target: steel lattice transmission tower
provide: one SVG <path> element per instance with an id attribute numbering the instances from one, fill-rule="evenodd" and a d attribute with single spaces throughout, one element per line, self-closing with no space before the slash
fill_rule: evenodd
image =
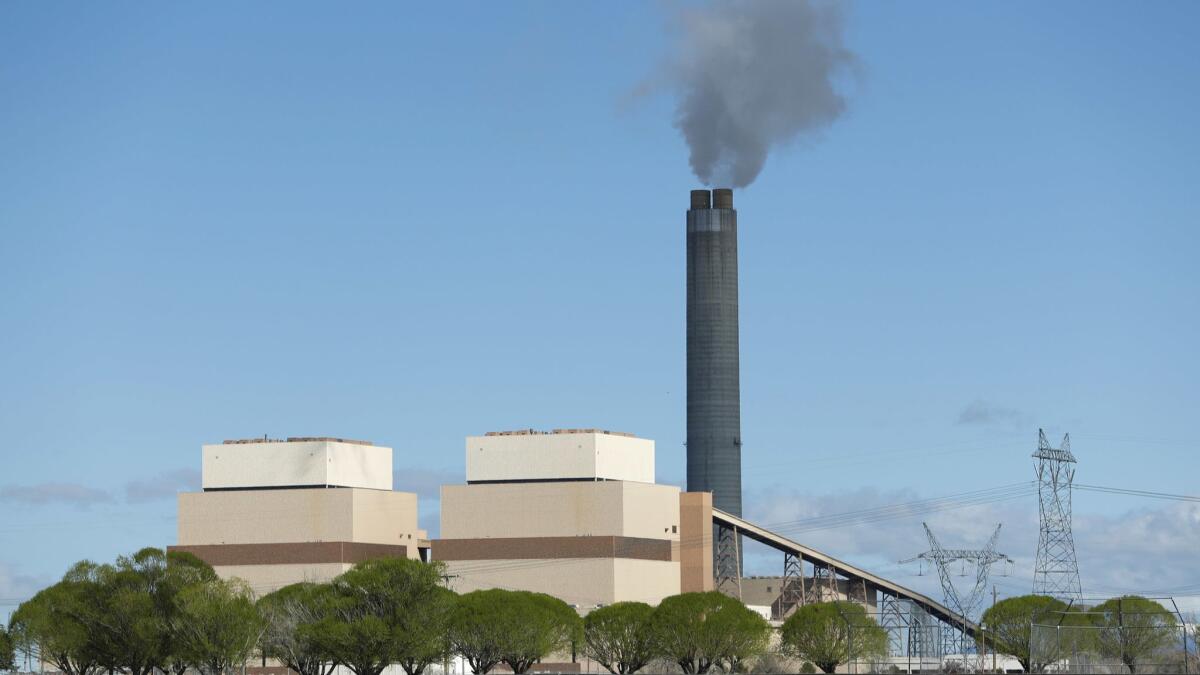
<path id="1" fill-rule="evenodd" d="M 929 562 L 937 569 L 943 590 L 945 604 L 965 619 L 974 620 L 982 602 L 988 583 L 991 565 L 1002 560 L 1012 565 L 1012 558 L 995 550 L 1001 527 L 999 523 L 983 549 L 977 550 L 943 548 L 927 524 L 923 523 L 930 549 L 901 563 L 907 563 L 919 560 Z M 968 638 L 966 627 L 945 625 L 941 641 L 943 653 L 966 653 L 973 642 Z M 962 596 L 954 585 L 950 568 L 956 561 L 964 565 L 971 564 L 975 567 L 975 583 L 968 595 Z"/>
<path id="2" fill-rule="evenodd" d="M 973 619 L 981 604 L 990 574 L 991 564 L 1002 561 L 1013 563 L 1010 557 L 995 550 L 1001 525 L 998 525 L 984 548 L 979 550 L 943 548 L 926 523 L 923 524 L 931 549 L 912 558 L 901 561 L 902 564 L 920 560 L 927 561 L 938 570 L 946 605 L 968 619 Z M 973 565 L 975 569 L 975 584 L 967 596 L 960 595 L 953 583 L 950 567 L 955 561 Z"/>
<path id="3" fill-rule="evenodd" d="M 1036 470 L 1038 483 L 1040 514 L 1040 530 L 1032 593 L 1066 599 L 1079 599 L 1082 594 L 1072 531 L 1072 486 L 1076 461 L 1070 450 L 1069 434 L 1065 434 L 1060 448 L 1051 447 L 1043 430 L 1039 429 L 1038 450 L 1031 456 L 1037 460 Z"/>

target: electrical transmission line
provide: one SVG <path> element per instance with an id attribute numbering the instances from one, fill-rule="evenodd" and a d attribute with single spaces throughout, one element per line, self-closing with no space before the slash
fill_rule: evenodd
<path id="1" fill-rule="evenodd" d="M 1037 460 L 1036 470 L 1039 499 L 1039 541 L 1034 572 L 1033 593 L 1065 599 L 1080 599 L 1082 594 L 1072 530 L 1072 489 L 1076 460 L 1071 452 L 1069 434 L 1065 435 L 1060 448 L 1052 448 L 1043 430 L 1039 429 L 1038 450 L 1031 456 Z"/>
<path id="2" fill-rule="evenodd" d="M 922 523 L 929 543 L 930 549 L 910 559 L 899 561 L 903 564 L 919 561 L 927 561 L 938 570 L 946 605 L 968 619 L 974 619 L 983 599 L 983 595 L 987 587 L 991 564 L 998 562 L 1014 563 L 1008 556 L 995 550 L 1001 525 L 998 525 L 983 549 L 976 550 L 964 549 L 947 549 L 941 545 L 926 523 Z M 975 569 L 975 583 L 970 592 L 964 596 L 959 593 L 952 580 L 951 565 L 956 562 L 973 565 Z"/>
<path id="3" fill-rule="evenodd" d="M 991 566 L 997 562 L 1014 563 L 1008 556 L 995 550 L 1001 527 L 999 523 L 983 549 L 976 550 L 964 549 L 948 549 L 943 547 L 927 525 L 923 523 L 929 544 L 929 550 L 907 560 L 899 561 L 903 564 L 917 561 L 928 562 L 937 569 L 943 590 L 944 604 L 968 620 L 974 620 L 981 605 L 988 583 Z M 960 627 L 947 625 L 942 632 L 943 653 L 967 653 L 971 647 L 965 626 Z M 975 584 L 965 596 L 959 593 L 953 582 L 951 567 L 956 561 L 962 565 L 962 576 L 966 576 L 965 566 L 970 563 L 975 569 Z"/>

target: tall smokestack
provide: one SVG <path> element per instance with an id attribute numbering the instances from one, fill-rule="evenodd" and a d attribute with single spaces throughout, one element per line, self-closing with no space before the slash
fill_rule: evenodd
<path id="1" fill-rule="evenodd" d="M 687 490 L 692 491 L 712 491 L 714 508 L 739 516 L 742 514 L 738 300 L 737 218 L 731 189 L 691 190 L 691 203 L 687 218 Z"/>

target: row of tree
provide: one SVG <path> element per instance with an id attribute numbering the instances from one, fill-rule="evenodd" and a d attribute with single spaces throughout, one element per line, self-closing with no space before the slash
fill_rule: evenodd
<path id="1" fill-rule="evenodd" d="M 657 607 L 627 601 L 593 610 L 583 619 L 565 602 L 544 594 L 496 589 L 457 594 L 446 588 L 443 566 L 402 559 L 379 559 L 361 563 L 329 583 L 294 583 L 258 599 L 241 580 L 220 580 L 208 565 L 191 555 L 148 548 L 108 565 L 79 562 L 62 579 L 19 606 L 0 635 L 0 670 L 13 669 L 14 650 L 39 658 L 67 674 L 182 675 L 189 667 L 207 675 L 222 675 L 239 669 L 251 658 L 275 659 L 301 675 L 328 675 L 338 664 L 358 675 L 379 675 L 389 664 L 399 664 L 410 675 L 458 654 L 479 675 L 503 664 L 518 674 L 551 655 L 586 654 L 614 674 L 635 673 L 655 661 L 672 662 L 685 674 L 741 671 L 771 648 L 773 630 L 765 619 L 733 598 L 719 593 L 687 593 L 666 598 Z M 1182 637 L 1175 616 L 1151 600 L 1126 596 L 1080 612 L 1044 595 L 1002 600 L 984 614 L 982 639 L 989 648 L 1017 657 L 1027 671 L 1038 672 L 1071 653 L 1092 652 L 1121 661 L 1131 672 Z M 778 651 L 832 673 L 841 662 L 885 656 L 888 636 L 859 604 L 838 602 L 801 606 L 785 621 L 778 634 Z"/>
<path id="2" fill-rule="evenodd" d="M 1004 599 L 983 613 L 981 640 L 1018 659 L 1026 672 L 1044 672 L 1053 664 L 1069 657 L 1082 654 L 1094 654 L 1104 659 L 1119 662 L 1132 674 L 1151 662 L 1162 664 L 1163 660 L 1183 651 L 1187 635 L 1177 616 L 1156 601 L 1138 596 L 1127 596 L 1111 599 L 1094 606 L 1072 606 L 1055 598 L 1037 595 L 1029 595 Z"/>
<path id="3" fill-rule="evenodd" d="M 519 674 L 548 656 L 586 654 L 613 673 L 635 673 L 655 661 L 671 661 L 685 674 L 741 670 L 770 649 L 773 631 L 767 621 L 735 599 L 716 592 L 682 594 L 664 599 L 657 607 L 628 601 L 595 609 L 583 619 L 565 602 L 545 594 L 497 589 L 458 594 L 446 588 L 443 566 L 402 559 L 379 559 L 361 563 L 329 583 L 298 583 L 256 599 L 245 582 L 219 579 L 212 568 L 192 555 L 147 548 L 106 565 L 80 561 L 59 581 L 20 605 L 0 635 L 0 670 L 12 669 L 14 650 L 42 660 L 68 675 L 126 674 L 131 675 L 181 675 L 190 668 L 209 675 L 235 672 L 251 659 L 274 659 L 301 675 L 328 675 L 339 664 L 357 675 L 379 675 L 388 665 L 399 664 L 410 675 L 459 655 L 480 675 L 502 664 Z M 887 635 L 854 603 L 828 603 L 800 608 L 783 626 L 779 642 L 787 653 L 831 672 L 841 661 L 884 653 Z"/>

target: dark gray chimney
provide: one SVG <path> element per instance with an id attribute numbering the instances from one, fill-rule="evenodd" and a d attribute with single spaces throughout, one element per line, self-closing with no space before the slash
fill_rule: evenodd
<path id="1" fill-rule="evenodd" d="M 687 215 L 687 491 L 712 491 L 713 507 L 738 516 L 742 515 L 738 300 L 737 218 L 731 189 L 691 191 L 691 206 Z"/>

